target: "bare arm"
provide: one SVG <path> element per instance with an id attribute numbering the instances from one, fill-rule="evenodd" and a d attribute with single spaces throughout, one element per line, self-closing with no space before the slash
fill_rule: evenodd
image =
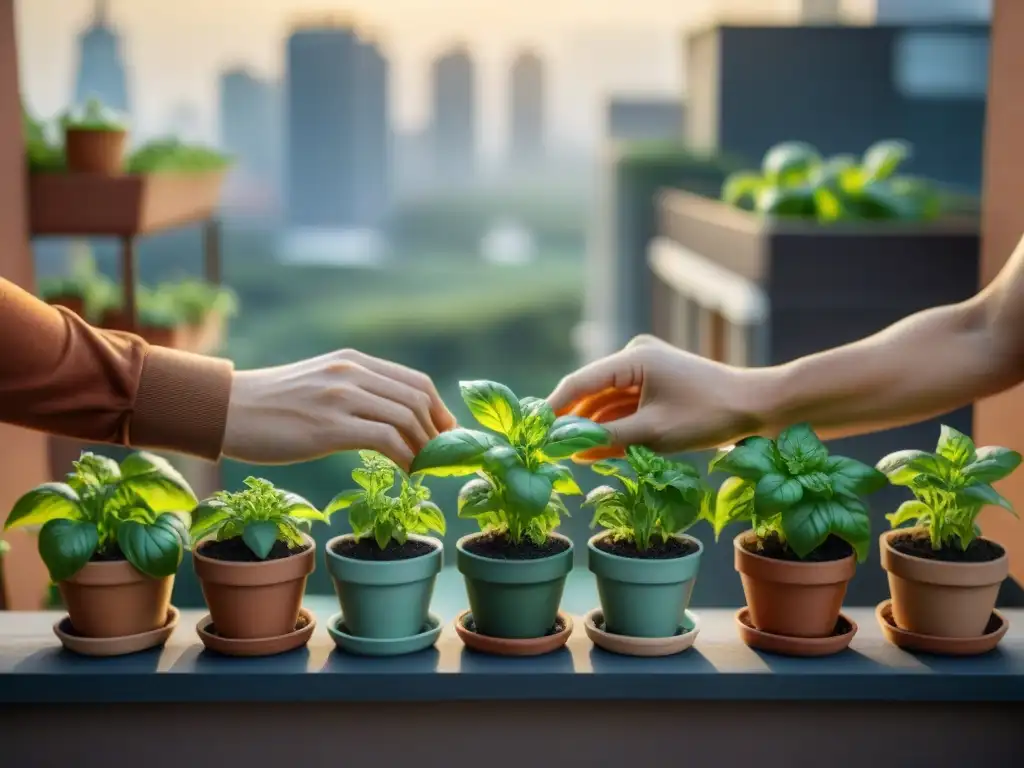
<path id="1" fill-rule="evenodd" d="M 807 421 L 829 439 L 912 423 L 941 414 L 1017 385 L 1024 377 L 1024 239 L 994 281 L 970 301 L 919 312 L 866 339 L 792 361 L 779 367 L 744 371 L 745 389 L 750 400 L 745 407 L 760 431 L 774 433 L 788 424 Z"/>

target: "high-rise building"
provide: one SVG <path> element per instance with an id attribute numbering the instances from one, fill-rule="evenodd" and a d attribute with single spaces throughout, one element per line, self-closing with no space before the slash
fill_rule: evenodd
<path id="1" fill-rule="evenodd" d="M 107 0 L 95 0 L 92 22 L 78 37 L 78 64 L 76 74 L 74 99 L 79 105 L 90 98 L 98 98 L 107 107 L 127 114 L 130 110 L 127 88 L 126 69 L 122 54 L 120 37 L 109 21 L 109 8 Z"/>
<path id="2" fill-rule="evenodd" d="M 511 67 L 509 88 L 510 142 L 510 160 L 513 165 L 534 165 L 543 159 L 545 135 L 545 77 L 543 60 L 534 52 L 529 51 L 518 54 Z"/>
<path id="3" fill-rule="evenodd" d="M 388 113 L 388 64 L 376 45 L 365 42 L 351 22 L 314 25 L 296 29 L 288 39 L 285 94 L 286 154 L 285 187 L 288 223 L 297 227 L 340 229 L 371 226 L 383 216 L 382 206 L 386 205 L 387 173 L 386 148 L 390 131 Z M 379 190 L 367 197 L 366 190 Z"/>
<path id="4" fill-rule="evenodd" d="M 278 179 L 281 148 L 281 121 L 279 88 L 276 83 L 261 78 L 242 68 L 233 68 L 221 73 L 219 84 L 220 146 L 233 157 L 236 168 L 243 171 L 247 177 L 258 179 L 263 182 L 274 182 Z"/>
<path id="5" fill-rule="evenodd" d="M 439 181 L 467 183 L 475 176 L 477 147 L 475 78 L 474 63 L 467 47 L 460 45 L 435 60 L 432 66 L 432 111 L 431 134 L 433 149 L 435 173 Z"/>

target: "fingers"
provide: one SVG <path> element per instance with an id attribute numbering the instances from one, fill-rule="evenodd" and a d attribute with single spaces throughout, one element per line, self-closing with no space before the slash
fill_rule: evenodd
<path id="1" fill-rule="evenodd" d="M 435 427 L 438 432 L 450 430 L 456 426 L 455 418 L 444 404 L 432 380 L 425 374 L 393 362 L 379 359 L 354 350 L 347 350 L 341 354 L 347 358 L 374 372 L 402 383 L 426 394 L 430 401 L 430 414 Z"/>
<path id="2" fill-rule="evenodd" d="M 383 454 L 400 466 L 403 470 L 408 471 L 415 455 L 397 429 L 389 424 L 366 420 L 356 420 L 353 429 L 354 434 L 346 437 L 346 442 L 356 442 L 360 445 Z"/>
<path id="3" fill-rule="evenodd" d="M 428 440 L 436 436 L 439 431 L 434 423 L 431 412 L 431 401 L 429 395 L 423 391 L 364 367 L 360 367 L 354 377 L 357 384 L 364 390 L 408 409 L 415 417 Z"/>
<path id="4" fill-rule="evenodd" d="M 367 421 L 376 422 L 395 428 L 411 449 L 417 452 L 423 448 L 430 438 L 414 412 L 405 405 L 363 390 L 356 390 L 351 397 L 349 408 L 351 414 Z"/>
<path id="5" fill-rule="evenodd" d="M 556 414 L 563 415 L 570 410 L 575 403 L 585 397 L 595 395 L 607 389 L 621 389 L 642 385 L 642 367 L 634 354 L 627 349 L 586 365 L 563 379 L 547 399 Z"/>

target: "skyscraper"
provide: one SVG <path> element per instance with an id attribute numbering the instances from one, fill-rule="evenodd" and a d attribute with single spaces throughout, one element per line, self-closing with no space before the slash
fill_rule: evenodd
<path id="1" fill-rule="evenodd" d="M 220 145 L 234 157 L 236 168 L 243 171 L 247 177 L 273 183 L 278 178 L 281 137 L 280 91 L 276 83 L 260 78 L 243 68 L 235 68 L 222 72 L 219 83 Z"/>
<path id="2" fill-rule="evenodd" d="M 109 22 L 109 9 L 107 0 L 95 0 L 92 23 L 78 36 L 78 62 L 74 98 L 76 103 L 81 104 L 91 97 L 98 98 L 109 108 L 128 114 L 130 110 L 127 88 L 125 65 L 123 60 L 119 35 Z"/>
<path id="3" fill-rule="evenodd" d="M 375 44 L 365 42 L 350 22 L 315 25 L 296 29 L 288 40 L 285 107 L 286 139 L 286 189 L 288 222 L 294 226 L 332 229 L 372 226 L 382 217 L 387 185 L 386 137 L 390 134 L 388 112 L 388 64 Z"/>
<path id="4" fill-rule="evenodd" d="M 458 183 L 467 183 L 475 175 L 477 144 L 475 79 L 474 64 L 467 47 L 459 45 L 435 60 L 432 66 L 432 112 L 431 135 L 433 146 L 435 172 L 439 180 Z"/>
<path id="5" fill-rule="evenodd" d="M 509 110 L 511 126 L 510 137 L 510 161 L 514 166 L 534 165 L 543 159 L 544 151 L 545 112 L 544 65 L 540 57 L 531 50 L 519 54 L 514 61 L 511 69 L 509 88 Z"/>

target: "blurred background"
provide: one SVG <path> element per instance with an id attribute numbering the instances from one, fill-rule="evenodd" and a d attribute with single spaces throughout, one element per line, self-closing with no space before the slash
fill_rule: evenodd
<path id="1" fill-rule="evenodd" d="M 42 126 L 91 97 L 129 117 L 132 147 L 168 137 L 216 148 L 234 159 L 217 210 L 223 282 L 239 299 L 220 351 L 242 368 L 273 365 L 350 346 L 428 372 L 461 421 L 469 418 L 456 393 L 459 379 L 486 378 L 506 383 L 520 396 L 546 396 L 561 377 L 588 360 L 612 352 L 638 333 L 652 332 L 702 354 L 749 366 L 777 362 L 871 332 L 916 309 L 970 296 L 977 286 L 976 198 L 980 187 L 991 3 L 981 0 L 522 0 L 508 5 L 457 0 L 20 0 L 18 7 L 19 65 L 25 107 Z M 354 456 L 339 455 L 309 464 L 264 469 L 224 462 L 219 482 L 232 489 L 256 473 L 321 505 L 348 485 Z M 187 225 L 138 242 L 138 278 L 149 287 L 202 273 L 203 232 Z M 120 274 L 115 240 L 39 237 L 33 243 L 37 274 L 44 280 L 72 273 L 90 259 L 111 279 Z M 809 173 L 787 192 L 780 180 L 760 179 L 771 194 L 722 193 L 730 173 L 759 169 L 768 149 L 794 140 L 814 147 L 791 150 Z M 694 595 L 694 605 L 741 604 L 725 536 Z M 881 139 L 909 147 L 898 177 L 836 176 L 821 169 L 865 168 L 864 151 Z M 833 448 L 872 463 L 891 449 L 934 446 L 938 422 L 917 430 Z M 886 595 L 878 566 L 863 568 L 850 592 L 853 604 L 873 604 Z M 432 484 L 449 521 L 448 547 L 472 526 L 455 518 L 456 479 Z M 182 607 L 203 604 L 189 566 L 179 576 L 175 603 Z M 573 516 L 560 529 L 579 542 L 589 535 L 589 517 L 567 498 Z M 887 279 L 857 278 L 869 253 L 884 253 Z M 311 592 L 331 591 L 322 568 L 310 579 Z M 969 411 L 948 422 L 970 430 Z M 877 522 L 888 509 L 888 497 L 875 510 Z M 580 470 L 585 489 L 598 484 Z M 830 188 L 839 207 L 824 205 Z M 330 534 L 348 529 L 339 517 Z"/>

